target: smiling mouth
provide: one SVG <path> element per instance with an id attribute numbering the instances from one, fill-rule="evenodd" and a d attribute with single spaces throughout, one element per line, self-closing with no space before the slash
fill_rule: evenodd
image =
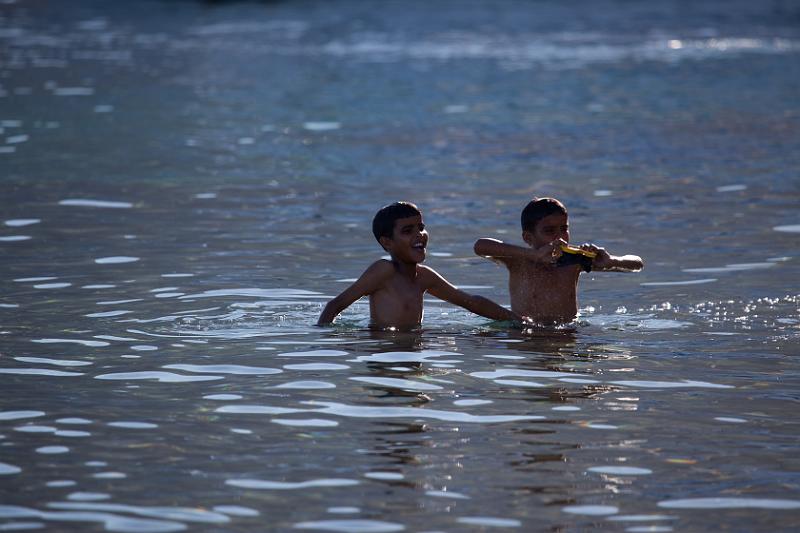
<path id="1" fill-rule="evenodd" d="M 417 249 L 415 250 L 425 251 L 426 247 L 426 245 L 422 243 L 420 243 L 412 246 L 412 248 Z"/>

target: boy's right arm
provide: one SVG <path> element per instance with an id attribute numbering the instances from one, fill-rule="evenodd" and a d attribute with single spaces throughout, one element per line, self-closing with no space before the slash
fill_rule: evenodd
<path id="1" fill-rule="evenodd" d="M 557 240 L 538 248 L 533 248 L 514 245 L 490 238 L 481 238 L 476 241 L 474 247 L 474 251 L 477 255 L 499 261 L 507 265 L 507 264 L 516 260 L 527 260 L 542 263 L 554 262 L 561 254 L 560 244 L 566 242 L 559 239 Z"/>
<path id="2" fill-rule="evenodd" d="M 340 294 L 327 303 L 320 316 L 317 323 L 318 326 L 326 325 L 332 323 L 336 316 L 361 297 L 375 292 L 392 275 L 394 266 L 389 262 L 384 260 L 379 260 L 371 265 L 357 280 Z"/>

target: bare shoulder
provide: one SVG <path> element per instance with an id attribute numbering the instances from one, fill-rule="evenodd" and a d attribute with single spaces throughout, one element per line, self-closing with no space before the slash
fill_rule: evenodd
<path id="1" fill-rule="evenodd" d="M 396 272 L 392 262 L 385 259 L 380 259 L 371 264 L 364 272 L 361 277 L 368 276 L 377 279 L 384 279 L 390 277 Z"/>
<path id="2" fill-rule="evenodd" d="M 445 279 L 441 275 L 432 268 L 424 265 L 417 265 L 417 271 L 420 281 L 424 286 L 428 287 L 441 281 Z"/>

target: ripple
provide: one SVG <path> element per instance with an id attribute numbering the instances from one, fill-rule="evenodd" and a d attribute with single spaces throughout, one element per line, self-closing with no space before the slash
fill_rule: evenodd
<path id="1" fill-rule="evenodd" d="M 376 472 L 368 472 L 364 474 L 364 477 L 370 479 L 390 481 L 397 481 L 405 479 L 405 477 L 402 473 L 392 472 L 374 471 Z"/>
<path id="2" fill-rule="evenodd" d="M 712 267 L 694 268 L 682 269 L 683 272 L 692 273 L 719 273 L 741 271 L 753 270 L 771 268 L 778 264 L 774 262 L 761 262 L 759 263 L 740 263 L 728 264 L 723 267 Z"/>
<path id="3" fill-rule="evenodd" d="M 34 290 L 35 289 L 43 290 L 48 289 L 53 289 L 64 288 L 72 286 L 72 284 L 67 282 L 60 282 L 56 283 L 52 283 L 38 284 L 33 285 Z"/>
<path id="4" fill-rule="evenodd" d="M 128 478 L 126 474 L 119 472 L 101 472 L 92 475 L 93 478 L 98 479 L 123 479 Z"/>
<path id="5" fill-rule="evenodd" d="M 585 384 L 596 384 L 601 382 L 594 379 L 576 378 L 559 378 L 558 381 L 566 383 Z"/>
<path id="6" fill-rule="evenodd" d="M 90 318 L 104 318 L 111 317 L 120 316 L 131 313 L 133 311 L 125 310 L 117 310 L 111 311 L 94 313 L 83 315 Z"/>
<path id="7" fill-rule="evenodd" d="M 51 365 L 67 367 L 92 365 L 91 362 L 72 360 L 64 360 L 34 357 L 14 357 L 15 360 L 23 362 L 32 363 L 51 364 Z"/>
<path id="8" fill-rule="evenodd" d="M 296 427 L 335 427 L 339 425 L 339 423 L 333 420 L 314 418 L 308 419 L 272 419 L 271 422 L 281 425 Z"/>
<path id="9" fill-rule="evenodd" d="M 461 493 L 450 491 L 432 490 L 428 490 L 425 494 L 432 497 L 436 497 L 454 499 L 470 499 L 470 497 Z"/>
<path id="10" fill-rule="evenodd" d="M 685 380 L 678 382 L 655 381 L 641 380 L 626 380 L 622 381 L 615 381 L 609 382 L 612 384 L 632 387 L 651 388 L 702 388 L 725 389 L 735 388 L 734 386 L 710 383 L 701 381 Z"/>
<path id="11" fill-rule="evenodd" d="M 65 446 L 45 446 L 43 447 L 36 448 L 36 452 L 43 454 L 62 454 L 67 453 L 71 450 Z"/>
<path id="12" fill-rule="evenodd" d="M 54 480 L 46 483 L 46 487 L 59 487 L 57 488 L 74 486 L 78 483 L 72 480 Z"/>
<path id="13" fill-rule="evenodd" d="M 317 132 L 337 130 L 340 129 L 341 125 L 339 122 L 321 122 L 303 122 L 303 128 L 307 130 Z"/>
<path id="14" fill-rule="evenodd" d="M 322 402 L 312 401 L 303 403 L 311 405 L 321 405 L 317 412 L 355 418 L 396 418 L 433 419 L 454 422 L 479 423 L 497 423 L 530 420 L 540 420 L 545 418 L 541 416 L 525 415 L 494 415 L 480 416 L 459 412 L 409 407 L 383 407 L 350 405 L 332 402 Z"/>
<path id="15" fill-rule="evenodd" d="M 84 375 L 83 373 L 71 372 L 57 370 L 37 368 L 0 368 L 0 374 L 25 375 L 50 376 L 51 377 L 71 377 Z"/>
<path id="16" fill-rule="evenodd" d="M 359 513 L 361 508 L 356 507 L 346 506 L 338 506 L 334 507 L 328 507 L 327 512 L 334 514 L 346 514 Z"/>
<path id="17" fill-rule="evenodd" d="M 573 377 L 580 376 L 580 374 L 549 371 L 536 371 L 511 368 L 489 371 L 473 372 L 468 375 L 483 379 L 490 379 L 494 380 L 499 378 L 512 377 L 531 377 L 550 378 Z"/>
<path id="18" fill-rule="evenodd" d="M 71 343 L 80 344 L 89 347 L 101 347 L 110 346 L 110 342 L 86 340 L 74 339 L 45 338 L 44 338 L 42 339 L 33 339 L 32 342 L 37 343 L 45 344 L 60 343 Z"/>
<path id="19" fill-rule="evenodd" d="M 0 236 L 0 242 L 18 242 L 30 240 L 33 238 L 27 235 L 11 235 L 9 236 Z"/>
<path id="20" fill-rule="evenodd" d="M 348 533 L 390 533 L 404 530 L 405 526 L 397 523 L 374 520 L 360 519 L 355 520 L 328 520 L 300 522 L 293 525 L 294 529 L 307 529 Z"/>
<path id="21" fill-rule="evenodd" d="M 58 430 L 54 432 L 54 435 L 61 437 L 72 438 L 81 438 L 90 437 L 91 433 L 85 431 L 69 430 Z"/>
<path id="22" fill-rule="evenodd" d="M 521 521 L 514 519 L 510 519 L 487 517 L 460 517 L 456 521 L 463 524 L 475 525 L 489 527 L 519 527 L 522 525 Z"/>
<path id="23" fill-rule="evenodd" d="M 133 421 L 116 421 L 114 422 L 110 422 L 106 425 L 112 427 L 131 429 L 153 429 L 158 427 L 158 425 L 153 423 Z"/>
<path id="24" fill-rule="evenodd" d="M 324 478 L 298 482 L 290 482 L 252 479 L 246 479 L 226 480 L 226 485 L 242 488 L 264 490 L 294 490 L 321 487 L 339 487 L 352 486 L 360 484 L 358 480 L 343 478 Z"/>
<path id="25" fill-rule="evenodd" d="M 66 499 L 73 501 L 87 502 L 107 500 L 112 496 L 106 493 L 80 492 L 75 492 L 68 495 Z"/>
<path id="26" fill-rule="evenodd" d="M 583 515 L 594 516 L 601 516 L 610 515 L 618 513 L 618 507 L 605 505 L 577 505 L 573 506 L 569 506 L 562 508 L 562 511 L 566 513 Z"/>
<path id="27" fill-rule="evenodd" d="M 749 508 L 782 510 L 787 510 L 800 509 L 800 500 L 778 499 L 746 498 L 720 497 L 711 497 L 707 498 L 700 498 L 667 500 L 659 502 L 658 506 L 663 508 L 682 509 L 738 509 Z"/>
<path id="28" fill-rule="evenodd" d="M 747 186 L 743 184 L 731 184 L 729 185 L 720 186 L 716 187 L 716 192 L 735 192 L 747 190 Z"/>
<path id="29" fill-rule="evenodd" d="M 93 422 L 90 420 L 82 418 L 70 417 L 68 418 L 61 418 L 56 420 L 56 423 L 65 424 L 72 424 L 77 425 L 90 424 Z"/>
<path id="30" fill-rule="evenodd" d="M 293 389 L 306 390 L 329 389 L 336 388 L 336 385 L 329 382 L 308 380 L 306 381 L 296 381 L 284 383 L 276 386 L 273 388 L 280 389 Z"/>
<path id="31" fill-rule="evenodd" d="M 791 225 L 782 225 L 773 227 L 773 231 L 783 232 L 796 233 L 800 233 L 800 224 L 795 224 Z"/>
<path id="32" fill-rule="evenodd" d="M 19 426 L 14 428 L 14 430 L 19 432 L 34 433 L 54 433 L 56 430 L 56 428 L 51 426 L 28 425 L 24 426 Z"/>
<path id="33" fill-rule="evenodd" d="M 98 264 L 119 264 L 136 262 L 140 260 L 140 257 L 126 256 L 111 256 L 107 257 L 103 257 L 95 259 L 94 262 Z"/>
<path id="34" fill-rule="evenodd" d="M 734 423 L 745 423 L 748 421 L 745 419 L 734 417 L 716 417 L 713 419 L 721 422 Z"/>
<path id="35" fill-rule="evenodd" d="M 323 295 L 321 293 L 299 289 L 268 289 L 246 288 L 240 289 L 226 289 L 205 291 L 201 293 L 182 296 L 178 299 L 192 299 L 214 297 L 237 296 L 245 296 L 261 298 L 305 298 Z"/>
<path id="36" fill-rule="evenodd" d="M 235 505 L 219 505 L 213 507 L 213 511 L 224 514 L 232 516 L 247 517 L 251 517 L 260 516 L 260 511 L 246 507 Z"/>
<path id="37" fill-rule="evenodd" d="M 607 518 L 608 521 L 625 522 L 653 521 L 673 520 L 678 517 L 666 515 L 619 515 Z"/>
<path id="38" fill-rule="evenodd" d="M 597 473 L 615 475 L 629 475 L 633 476 L 638 475 L 647 475 L 652 474 L 652 470 L 648 469 L 628 466 L 599 466 L 588 468 L 588 471 Z"/>
<path id="39" fill-rule="evenodd" d="M 86 199 L 66 199 L 59 201 L 59 205 L 66 206 L 86 207 L 107 208 L 132 208 L 134 204 L 126 202 Z"/>
<path id="40" fill-rule="evenodd" d="M 700 279 L 681 281 L 670 281 L 652 282 L 648 282 L 640 283 L 641 286 L 649 287 L 650 286 L 673 286 L 694 285 L 711 283 L 717 281 L 717 278 L 703 278 L 705 279 Z"/>
<path id="41" fill-rule="evenodd" d="M 459 400 L 455 400 L 452 404 L 459 406 L 473 406 L 489 404 L 494 403 L 490 400 L 476 399 L 461 399 Z"/>
<path id="42" fill-rule="evenodd" d="M 172 520 L 216 524 L 230 523 L 230 519 L 226 515 L 202 509 L 195 508 L 152 506 L 140 506 L 112 503 L 91 503 L 55 502 L 47 506 L 57 509 L 116 512 L 127 513 L 141 516 Z"/>
<path id="43" fill-rule="evenodd" d="M 27 418 L 34 418 L 43 416 L 47 413 L 41 411 L 27 410 L 20 410 L 18 411 L 0 411 L 0 421 L 11 420 L 17 420 Z"/>
<path id="44" fill-rule="evenodd" d="M 6 475 L 17 474 L 23 470 L 19 467 L 6 463 L 0 462 L 0 475 Z"/>
<path id="45" fill-rule="evenodd" d="M 203 396 L 203 399 L 219 401 L 232 401 L 239 400 L 243 398 L 243 396 L 236 394 L 213 394 L 209 395 Z"/>
<path id="46" fill-rule="evenodd" d="M 251 405 L 244 404 L 240 405 L 230 405 L 217 408 L 215 412 L 221 413 L 240 414 L 283 414 L 302 413 L 313 412 L 313 410 L 292 408 L 279 407 L 262 405 Z"/>
<path id="47" fill-rule="evenodd" d="M 304 364 L 292 364 L 283 366 L 284 369 L 293 370 L 309 371 L 318 370 L 340 370 L 349 369 L 350 367 L 346 365 L 327 363 L 308 363 Z"/>
<path id="48" fill-rule="evenodd" d="M 127 342 L 133 342 L 138 340 L 138 339 L 127 337 L 122 337 L 110 335 L 95 335 L 94 338 L 107 340 Z"/>
<path id="49" fill-rule="evenodd" d="M 157 351 L 159 347 L 152 345 L 131 345 L 130 348 L 131 349 L 135 351 Z"/>
<path id="50" fill-rule="evenodd" d="M 315 350 L 311 351 L 289 352 L 283 353 L 279 353 L 277 357 L 335 357 L 344 356 L 348 355 L 348 352 L 337 350 Z"/>
<path id="51" fill-rule="evenodd" d="M 95 379 L 106 380 L 154 380 L 164 383 L 181 383 L 207 381 L 224 379 L 224 376 L 189 376 L 167 372 L 153 371 L 142 371 L 138 372 L 112 373 L 95 376 Z"/>
<path id="52" fill-rule="evenodd" d="M 392 352 L 386 352 L 365 356 L 359 356 L 354 361 L 361 362 L 394 363 L 404 363 L 417 362 L 422 363 L 429 362 L 433 359 L 445 356 L 460 356 L 460 353 L 428 350 L 424 350 L 420 352 L 404 352 L 400 351 Z M 437 360 L 432 361 L 439 363 L 459 363 L 463 361 L 459 360 Z"/>
<path id="53" fill-rule="evenodd" d="M 270 375 L 282 373 L 282 370 L 273 368 L 237 365 L 202 365 L 180 364 L 164 365 L 162 368 L 186 371 L 196 373 L 215 373 L 241 375 Z"/>
<path id="54" fill-rule="evenodd" d="M 5 225 L 11 227 L 21 227 L 40 223 L 42 219 L 13 219 L 5 221 Z"/>
<path id="55" fill-rule="evenodd" d="M 540 383 L 521 380 L 511 380 L 499 379 L 494 381 L 495 383 L 501 385 L 514 386 L 512 387 L 535 388 L 544 387 L 547 385 Z"/>
<path id="56" fill-rule="evenodd" d="M 77 512 L 73 513 L 67 512 L 44 512 L 19 506 L 0 505 L 0 517 L 33 517 L 46 520 L 76 522 L 74 521 L 97 522 L 103 523 L 106 530 L 125 533 L 165 533 L 184 530 L 186 527 L 183 523 L 168 521 L 130 518 L 117 516 L 112 514 L 104 513 Z M 53 503 L 49 507 L 60 508 L 70 508 L 62 506 L 79 505 L 89 505 L 87 504 Z"/>
<path id="57" fill-rule="evenodd" d="M 441 386 L 404 379 L 392 378 L 370 377 L 351 377 L 348 379 L 355 381 L 367 383 L 375 385 L 411 391 L 427 391 L 442 390 Z"/>

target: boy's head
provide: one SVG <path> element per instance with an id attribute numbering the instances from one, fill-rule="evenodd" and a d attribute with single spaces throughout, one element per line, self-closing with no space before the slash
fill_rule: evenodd
<path id="1" fill-rule="evenodd" d="M 534 198 L 524 208 L 521 215 L 521 224 L 523 232 L 523 238 L 529 245 L 540 246 L 560 238 L 569 241 L 568 224 L 568 215 L 567 210 L 563 203 L 554 198 Z"/>
<path id="2" fill-rule="evenodd" d="M 395 202 L 380 209 L 376 214 L 373 220 L 372 227 L 374 236 L 381 246 L 392 255 L 414 251 L 414 255 L 420 255 L 415 252 L 421 252 L 421 258 L 417 258 L 415 262 L 421 262 L 425 256 L 425 248 L 427 244 L 427 236 L 422 219 L 422 213 L 416 205 L 408 202 Z M 397 223 L 402 220 L 402 224 Z"/>

